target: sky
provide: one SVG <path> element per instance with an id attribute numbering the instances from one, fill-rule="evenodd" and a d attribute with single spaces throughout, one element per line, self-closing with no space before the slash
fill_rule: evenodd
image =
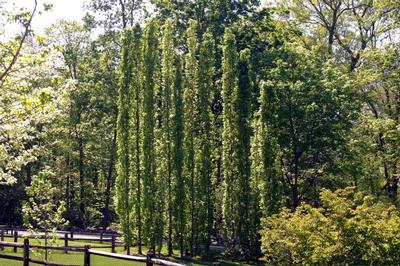
<path id="1" fill-rule="evenodd" d="M 81 20 L 85 13 L 83 9 L 84 0 L 38 0 L 38 8 L 43 11 L 43 3 L 53 4 L 53 8 L 49 11 L 38 14 L 34 18 L 32 24 L 32 29 L 36 32 L 41 33 L 47 27 L 59 19 L 76 20 Z M 25 7 L 30 9 L 28 10 L 32 10 L 34 4 L 34 0 L 8 0 L 13 3 L 18 7 Z"/>

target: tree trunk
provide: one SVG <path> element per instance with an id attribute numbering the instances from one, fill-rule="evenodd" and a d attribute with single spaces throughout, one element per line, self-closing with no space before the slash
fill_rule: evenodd
<path id="1" fill-rule="evenodd" d="M 85 228 L 86 224 L 85 223 L 85 201 L 84 203 L 85 195 L 85 191 L 84 164 L 84 152 L 83 141 L 82 137 L 78 137 L 79 155 L 79 168 L 80 196 L 80 208 L 79 206 L 80 212 L 80 221 L 83 228 Z"/>
<path id="2" fill-rule="evenodd" d="M 71 201 L 70 194 L 70 158 L 69 153 L 66 158 L 67 173 L 66 188 L 66 194 L 67 206 L 67 210 L 70 210 L 70 205 Z"/>
<path id="3" fill-rule="evenodd" d="M 191 192 L 191 228 L 190 245 L 190 249 L 192 258 L 195 254 L 194 249 L 195 229 L 195 203 L 195 189 L 194 185 L 195 179 L 194 167 L 194 163 L 193 162 L 191 169 L 191 184 L 190 188 Z M 191 134 L 191 140 L 190 140 L 192 152 L 194 153 L 193 133 L 192 131 Z M 190 161 L 194 162 L 194 159 L 193 154 L 192 156 L 192 160 Z"/>
<path id="4" fill-rule="evenodd" d="M 32 178 L 32 168 L 31 170 L 32 166 L 31 163 L 28 163 L 26 166 L 26 186 L 31 186 Z"/>
<path id="5" fill-rule="evenodd" d="M 141 178 L 140 157 L 140 153 L 141 149 L 140 144 L 140 108 L 139 110 L 140 103 L 139 96 L 139 92 L 137 92 L 136 99 L 136 103 L 137 103 L 135 115 L 136 121 L 135 127 L 136 133 L 136 162 L 137 184 L 137 192 L 136 194 L 137 206 L 138 238 L 138 253 L 142 255 L 142 237 L 141 216 Z"/>
<path id="6" fill-rule="evenodd" d="M 294 210 L 298 207 L 300 203 L 299 196 L 299 180 L 300 176 L 299 169 L 299 162 L 303 152 L 302 149 L 297 147 L 297 145 L 294 145 L 294 150 L 293 148 L 294 156 L 294 173 L 293 171 L 294 182 L 292 185 L 292 209 Z"/>
<path id="7" fill-rule="evenodd" d="M 166 117 L 167 127 L 167 149 L 168 179 L 168 255 L 171 256 L 173 252 L 172 241 L 172 186 L 172 177 L 171 156 L 171 142 L 170 125 L 169 116 Z M 167 108 L 170 108 L 169 103 L 168 104 Z"/>
<path id="8" fill-rule="evenodd" d="M 107 177 L 106 184 L 105 202 L 105 206 L 103 214 L 103 220 L 102 224 L 103 230 L 107 230 L 106 229 L 109 224 L 110 214 L 110 210 L 109 210 L 111 194 L 112 178 L 114 167 L 115 160 L 116 146 L 117 132 L 116 127 L 114 127 L 113 138 L 111 149 L 110 160 Z"/>

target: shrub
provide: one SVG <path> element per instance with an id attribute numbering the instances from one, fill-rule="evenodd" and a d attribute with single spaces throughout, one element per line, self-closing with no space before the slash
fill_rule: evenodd
<path id="1" fill-rule="evenodd" d="M 354 193 L 353 187 L 333 192 L 324 189 L 321 194 L 322 208 L 314 208 L 309 205 L 302 205 L 294 213 L 286 209 L 279 213 L 263 220 L 263 227 L 261 231 L 262 241 L 262 249 L 268 261 L 274 264 L 287 265 L 295 264 L 300 265 L 341 265 L 346 264 L 369 265 L 396 264 L 400 261 L 400 216 L 397 208 L 384 200 L 360 193 Z"/>

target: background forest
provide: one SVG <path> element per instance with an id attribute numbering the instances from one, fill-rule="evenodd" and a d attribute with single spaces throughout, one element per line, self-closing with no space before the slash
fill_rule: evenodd
<path id="1" fill-rule="evenodd" d="M 263 260 L 276 265 L 311 264 L 397 264 L 400 260 L 400 220 L 398 190 L 400 159 L 400 6 L 399 0 L 322 0 L 260 1 L 197 0 L 193 1 L 163 0 L 90 0 L 85 2 L 86 15 L 79 22 L 60 20 L 39 35 L 30 28 L 36 16 L 45 16 L 51 5 L 40 5 L 35 1 L 34 9 L 15 9 L 0 0 L 0 224 L 23 225 L 35 228 L 113 228 L 122 231 L 126 246 L 148 247 L 159 253 L 165 245 L 169 255 L 208 256 L 213 242 L 223 243 L 225 256 L 239 260 Z M 10 33 L 11 25 L 18 28 L 17 33 Z"/>

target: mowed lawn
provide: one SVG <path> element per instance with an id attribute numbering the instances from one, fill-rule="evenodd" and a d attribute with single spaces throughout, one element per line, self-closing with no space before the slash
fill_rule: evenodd
<path id="1" fill-rule="evenodd" d="M 84 252 L 73 252 L 69 251 L 66 255 L 64 251 L 53 251 L 49 251 L 48 260 L 49 262 L 53 262 L 65 264 L 83 265 L 84 260 L 83 256 Z M 91 265 L 96 266 L 134 266 L 145 265 L 145 263 L 115 259 L 99 256 L 91 255 Z M 112 244 L 104 241 L 101 245 L 98 241 L 94 242 L 73 241 L 69 240 L 69 246 L 78 246 L 91 245 L 92 248 L 103 251 L 111 252 L 111 248 L 96 248 L 96 246 L 107 246 Z M 212 265 L 212 261 L 204 261 L 199 258 L 182 261 L 176 258 L 166 258 L 166 259 L 180 263 L 196 266 L 205 265 Z M 14 253 L 12 247 L 5 247 L 4 251 L 0 251 L 0 254 L 14 255 L 22 257 L 23 249 L 18 247 L 18 252 Z M 0 259 L 0 266 L 21 266 L 23 262 L 4 259 Z M 35 259 L 44 260 L 44 250 L 30 252 L 30 257 Z M 217 258 L 213 261 L 220 261 L 221 265 L 247 265 L 242 263 L 222 260 L 218 260 Z M 35 245 L 44 245 L 44 240 L 30 239 L 30 244 Z M 117 253 L 126 254 L 126 252 L 123 247 L 117 247 L 116 249 Z M 57 240 L 57 246 L 64 246 L 64 240 Z M 5 238 L 5 241 L 9 242 L 13 242 L 13 238 Z M 17 242 L 23 242 L 23 238 L 19 238 Z M 132 252 L 133 253 L 137 252 L 133 247 Z M 30 263 L 30 264 L 35 266 L 39 264 Z M 166 250 L 162 250 L 162 253 L 166 252 Z M 174 253 L 177 254 L 178 250 Z M 145 249 L 144 253 L 146 253 Z"/>
<path id="2" fill-rule="evenodd" d="M 83 265 L 84 260 L 83 256 L 84 252 L 73 252 L 69 251 L 66 255 L 64 251 L 57 251 L 53 250 L 49 252 L 48 257 L 48 261 L 60 263 L 64 264 L 68 264 Z M 146 265 L 143 263 L 128 261 L 120 260 L 92 255 L 91 256 L 91 265 L 98 266 L 104 266 L 113 265 L 113 266 Z M 69 240 L 69 246 L 79 246 L 90 245 L 93 247 L 101 245 L 103 246 L 112 245 L 108 242 L 104 242 L 101 244 L 98 242 L 94 242 L 72 241 Z M 22 257 L 23 250 L 19 248 L 17 253 L 14 253 L 12 247 L 5 247 L 4 251 L 0 251 L 0 254 L 14 255 Z M 0 266 L 18 266 L 22 265 L 22 262 L 10 260 L 2 259 L 0 257 Z M 44 250 L 39 250 L 41 251 L 30 252 L 30 257 L 35 259 L 44 260 Z M 30 244 L 35 245 L 44 245 L 44 240 L 40 240 L 30 239 Z M 123 247 L 117 247 L 117 253 L 125 253 Z M 64 240 L 58 240 L 57 243 L 58 246 L 64 246 Z M 109 248 L 99 248 L 96 250 L 100 250 L 109 252 L 112 250 Z M 9 242 L 13 242 L 13 238 L 5 238 L 5 241 Z M 17 242 L 23 242 L 23 238 L 19 238 Z M 39 264 L 30 263 L 30 265 L 37 265 Z"/>

